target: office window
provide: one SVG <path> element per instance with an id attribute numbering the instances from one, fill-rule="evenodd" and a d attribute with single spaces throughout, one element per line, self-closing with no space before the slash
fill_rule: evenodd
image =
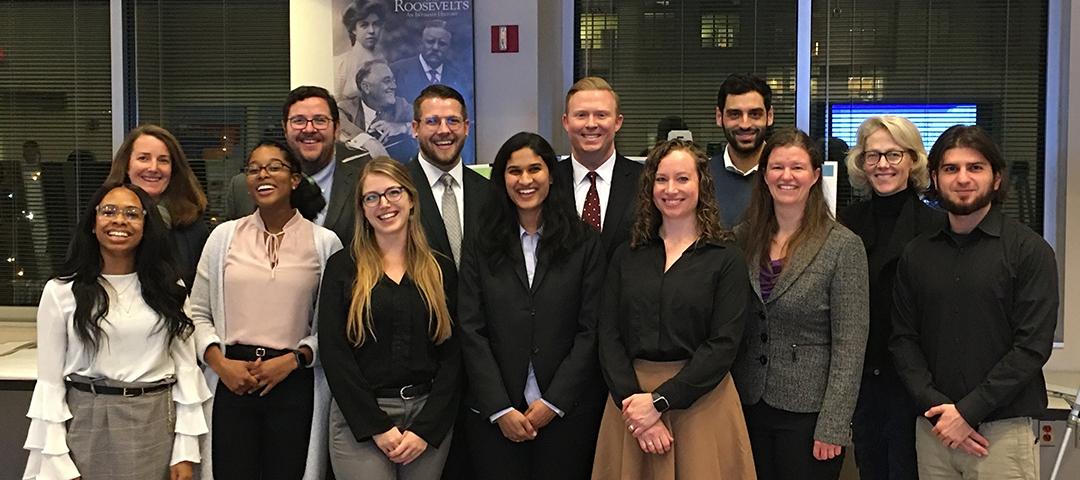
<path id="1" fill-rule="evenodd" d="M 169 130 L 177 137 L 202 184 L 209 200 L 208 223 L 219 223 L 229 179 L 238 172 L 251 148 L 263 137 L 281 138 L 281 104 L 289 90 L 289 2 L 285 0 L 190 0 L 179 2 L 156 0 L 132 0 L 125 3 L 125 56 L 127 60 L 126 84 L 129 128 L 142 123 L 156 123 Z"/>
<path id="2" fill-rule="evenodd" d="M 655 141 L 657 121 L 676 114 L 686 121 L 696 140 L 713 152 L 719 152 L 724 140 L 723 133 L 715 123 L 716 94 L 721 82 L 731 73 L 754 73 L 765 76 L 776 89 L 773 98 L 776 125 L 794 124 L 797 0 L 711 0 L 655 1 L 576 0 L 575 5 L 579 32 L 575 58 L 575 79 L 594 74 L 607 79 L 620 94 L 624 124 L 617 136 L 619 152 L 629 155 L 643 154 Z M 599 44 L 593 41 L 597 18 L 606 18 L 611 28 Z"/>
<path id="3" fill-rule="evenodd" d="M 1009 163 L 1009 198 L 1004 206 L 1007 214 L 1042 232 L 1044 169 L 1047 2 L 1010 2 L 1006 0 L 831 0 L 813 2 L 811 76 L 816 87 L 811 94 L 811 128 L 813 136 L 843 137 L 842 124 L 859 120 L 850 118 L 848 105 L 869 110 L 887 106 L 915 118 L 943 112 L 951 120 L 958 111 L 972 117 L 996 139 Z M 853 201 L 845 170 L 841 169 L 839 206 Z M 832 140 L 829 144 L 839 150 L 829 154 L 838 158 L 844 154 L 844 144 Z M 928 151 L 937 136 L 924 136 Z"/>
<path id="4" fill-rule="evenodd" d="M 62 261 L 79 211 L 85 207 L 85 199 L 99 186 L 111 155 L 111 113 L 109 0 L 42 0 L 38 1 L 0 1 L 0 305 L 37 305 L 42 287 Z"/>

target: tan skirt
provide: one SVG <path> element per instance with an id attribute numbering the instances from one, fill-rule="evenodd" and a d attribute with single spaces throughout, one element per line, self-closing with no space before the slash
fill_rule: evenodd
<path id="1" fill-rule="evenodd" d="M 592 474 L 594 480 L 640 480 L 756 479 L 751 448 L 737 391 L 729 374 L 710 392 L 703 395 L 686 410 L 670 410 L 661 415 L 661 419 L 676 439 L 670 452 L 659 455 L 642 452 L 637 441 L 625 426 L 621 411 L 608 397 L 600 429 Z M 653 362 L 635 359 L 634 366 L 640 386 L 646 391 L 651 391 L 678 373 L 686 362 Z"/>

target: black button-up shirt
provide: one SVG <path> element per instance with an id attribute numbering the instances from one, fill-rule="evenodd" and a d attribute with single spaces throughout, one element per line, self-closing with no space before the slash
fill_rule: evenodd
<path id="1" fill-rule="evenodd" d="M 665 397 L 673 409 L 689 408 L 698 398 L 716 387 L 728 373 L 736 355 L 744 327 L 750 291 L 746 264 L 740 250 L 733 245 L 702 241 L 690 246 L 665 273 L 666 252 L 662 241 L 658 240 L 636 249 L 620 246 L 612 259 L 607 275 L 599 331 L 600 358 L 603 371 L 615 402 L 642 391 L 632 365 L 633 359 L 656 361 L 687 361 L 679 373 L 654 390 Z"/>
<path id="2" fill-rule="evenodd" d="M 1058 309 L 1058 278 L 1054 253 L 1048 244 L 1028 227 L 1006 216 L 995 206 L 969 235 L 954 234 L 947 226 L 912 240 L 900 258 L 894 290 L 893 331 L 889 344 L 898 373 L 922 411 L 939 404 L 953 403 L 972 427 L 986 421 L 1042 414 L 1046 406 L 1045 383 L 1041 368 L 1050 356 Z"/>

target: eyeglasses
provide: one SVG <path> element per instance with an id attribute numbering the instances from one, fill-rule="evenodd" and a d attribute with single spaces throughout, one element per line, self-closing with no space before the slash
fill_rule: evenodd
<path id="1" fill-rule="evenodd" d="M 369 192 L 363 195 L 362 202 L 365 207 L 374 207 L 380 203 L 380 199 L 384 197 L 391 203 L 396 203 L 400 201 L 405 191 L 404 187 L 398 186 L 387 188 L 383 193 Z"/>
<path id="2" fill-rule="evenodd" d="M 309 122 L 316 130 L 324 130 L 330 127 L 333 122 L 332 118 L 321 115 L 317 115 L 310 119 L 300 115 L 289 117 L 287 121 L 291 128 L 298 130 L 304 130 Z"/>
<path id="3" fill-rule="evenodd" d="M 133 222 L 142 221 L 146 215 L 146 211 L 140 208 L 134 207 L 126 207 L 122 208 L 116 205 L 110 204 L 100 205 L 95 207 L 96 213 L 100 216 L 111 220 L 117 218 L 121 215 L 126 219 Z"/>
<path id="4" fill-rule="evenodd" d="M 273 175 L 285 171 L 291 171 L 290 167 L 278 161 L 274 161 L 267 165 L 261 166 L 253 163 L 247 165 L 240 170 L 248 176 L 258 176 L 261 170 L 266 170 L 268 174 Z"/>
<path id="5" fill-rule="evenodd" d="M 866 165 L 874 165 L 878 163 L 883 156 L 890 165 L 897 165 L 902 161 L 906 152 L 902 150 L 891 150 L 886 152 L 874 151 L 863 151 L 862 158 Z"/>
<path id="6" fill-rule="evenodd" d="M 454 130 L 461 128 L 465 121 L 462 117 L 454 116 L 443 117 L 435 116 L 428 116 L 421 119 L 421 122 L 424 126 L 432 128 L 438 128 L 444 121 L 449 129 Z"/>

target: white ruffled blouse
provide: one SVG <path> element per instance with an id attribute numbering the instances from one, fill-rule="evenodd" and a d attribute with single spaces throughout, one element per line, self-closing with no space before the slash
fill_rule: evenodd
<path id="1" fill-rule="evenodd" d="M 77 336 L 73 327 L 73 317 L 76 305 L 70 282 L 50 280 L 44 288 L 37 313 L 38 361 L 37 380 L 28 413 L 31 422 L 24 448 L 31 452 L 22 479 L 72 479 L 81 475 L 71 458 L 66 439 L 66 422 L 73 417 L 66 402 L 65 378 L 72 374 L 128 382 L 156 382 L 172 376 L 176 381 L 171 389 L 176 411 L 175 435 L 170 466 L 184 461 L 201 462 L 198 436 L 209 432 L 201 405 L 212 396 L 196 363 L 193 336 L 168 344 L 166 330 L 158 328 L 159 316 L 143 299 L 137 274 L 102 275 L 109 297 L 110 309 L 101 325 L 105 334 L 96 356 Z"/>

